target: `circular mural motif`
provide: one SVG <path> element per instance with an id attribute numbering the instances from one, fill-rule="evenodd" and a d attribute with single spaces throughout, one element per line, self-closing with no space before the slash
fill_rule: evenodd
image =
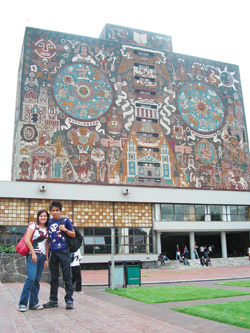
<path id="1" fill-rule="evenodd" d="M 222 72 L 221 72 L 220 76 L 221 82 L 225 85 L 229 87 L 233 85 L 234 81 L 233 76 L 229 73 L 225 71 L 224 71 Z"/>
<path id="2" fill-rule="evenodd" d="M 178 97 L 178 105 L 179 111 L 185 123 L 193 129 L 201 133 L 208 133 L 216 131 L 222 124 L 224 119 L 224 107 L 222 102 L 220 98 L 214 90 L 210 87 L 205 84 L 197 82 L 193 82 L 185 85 L 180 91 Z"/>
<path id="3" fill-rule="evenodd" d="M 196 149 L 196 158 L 205 164 L 213 164 L 217 163 L 218 159 L 218 157 L 215 149 L 212 144 L 210 144 L 207 140 L 203 139 L 197 144 Z"/>
<path id="4" fill-rule="evenodd" d="M 21 131 L 21 135 L 23 140 L 27 142 L 31 142 L 35 140 L 37 136 L 37 131 L 34 125 L 24 125 Z"/>
<path id="5" fill-rule="evenodd" d="M 113 95 L 111 86 L 107 78 L 99 70 L 92 66 L 84 64 L 72 64 L 65 67 L 57 73 L 53 83 L 53 91 L 54 97 L 60 109 L 70 116 L 77 119 L 84 120 L 96 119 L 106 113 L 112 104 Z"/>

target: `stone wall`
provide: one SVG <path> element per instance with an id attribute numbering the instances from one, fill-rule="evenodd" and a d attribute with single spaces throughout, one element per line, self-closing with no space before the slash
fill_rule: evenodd
<path id="1" fill-rule="evenodd" d="M 19 282 L 25 282 L 27 275 L 26 262 L 25 258 L 18 254 L 0 254 L 0 280 L 2 283 Z M 50 279 L 50 273 L 49 268 L 43 270 L 42 279 L 41 277 L 41 282 L 45 282 L 49 283 Z"/>

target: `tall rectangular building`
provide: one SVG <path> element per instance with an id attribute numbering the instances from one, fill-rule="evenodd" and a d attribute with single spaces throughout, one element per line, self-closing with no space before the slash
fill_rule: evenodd
<path id="1" fill-rule="evenodd" d="M 22 187 L 43 184 L 48 191 L 25 196 L 31 206 L 33 198 L 49 200 L 56 197 L 65 201 L 74 221 L 81 229 L 86 239 L 81 252 L 91 255 L 98 255 L 110 253 L 109 227 L 116 227 L 116 254 L 143 255 L 145 262 L 148 254 L 156 255 L 161 252 L 169 253 L 173 257 L 175 243 L 180 240 L 191 248 L 196 240 L 200 243 L 215 242 L 222 256 L 227 256 L 226 240 L 234 233 L 234 238 L 243 237 L 244 243 L 237 251 L 241 253 L 249 240 L 249 203 L 250 171 L 248 139 L 239 69 L 235 65 L 172 52 L 172 40 L 170 36 L 114 25 L 106 24 L 99 38 L 94 38 L 26 27 L 20 64 L 17 97 L 13 154 L 12 181 Z M 60 183 L 65 185 L 63 194 L 59 189 Z M 96 239 L 102 234 L 101 245 Z"/>
<path id="2" fill-rule="evenodd" d="M 21 62 L 17 105 L 12 180 L 41 181 L 106 185 L 112 184 L 162 187 L 237 190 L 249 190 L 249 154 L 242 93 L 238 66 L 184 55 L 172 53 L 171 37 L 133 29 L 106 24 L 101 35 L 102 39 L 98 39 L 30 28 L 26 28 Z"/>

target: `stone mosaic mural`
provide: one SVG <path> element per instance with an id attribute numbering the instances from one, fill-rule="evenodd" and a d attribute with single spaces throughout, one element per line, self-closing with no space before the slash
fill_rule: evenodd
<path id="1" fill-rule="evenodd" d="M 17 99 L 16 122 L 12 176 L 13 180 L 58 182 L 107 185 L 126 185 L 165 187 L 210 188 L 229 190 L 249 190 L 250 182 L 249 152 L 242 94 L 238 66 L 171 52 L 172 46 L 170 37 L 122 27 L 106 25 L 99 39 L 31 28 L 26 29 L 20 65 Z"/>

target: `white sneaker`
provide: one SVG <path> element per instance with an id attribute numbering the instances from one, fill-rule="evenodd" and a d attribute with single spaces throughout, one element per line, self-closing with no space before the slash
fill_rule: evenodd
<path id="1" fill-rule="evenodd" d="M 42 310 L 44 307 L 42 305 L 36 304 L 36 305 L 29 309 L 32 310 Z"/>
<path id="2" fill-rule="evenodd" d="M 27 307 L 24 305 L 20 305 L 19 307 L 19 311 L 22 312 L 26 312 L 27 311 Z"/>

